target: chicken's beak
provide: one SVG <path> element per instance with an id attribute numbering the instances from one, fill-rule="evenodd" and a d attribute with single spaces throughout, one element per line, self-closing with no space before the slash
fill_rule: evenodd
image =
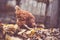
<path id="1" fill-rule="evenodd" d="M 15 10 L 20 10 L 20 8 L 17 4 L 15 7 Z"/>

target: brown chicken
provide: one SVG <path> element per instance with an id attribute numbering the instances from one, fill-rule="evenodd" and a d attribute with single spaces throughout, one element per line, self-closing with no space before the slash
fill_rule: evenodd
<path id="1" fill-rule="evenodd" d="M 22 25 L 26 24 L 27 25 L 30 27 L 34 27 L 36 25 L 35 22 L 35 18 L 32 14 L 32 13 L 29 12 L 21 9 L 21 8 L 18 7 L 20 6 L 16 6 L 15 8 L 16 10 L 15 14 L 16 12 L 17 23 L 20 27 L 24 27 Z"/>

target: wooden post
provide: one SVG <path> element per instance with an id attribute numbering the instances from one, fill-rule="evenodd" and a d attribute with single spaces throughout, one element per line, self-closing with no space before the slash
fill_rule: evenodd
<path id="1" fill-rule="evenodd" d="M 37 2 L 41 2 L 46 4 L 46 8 L 45 15 L 45 22 L 44 20 L 45 27 L 47 25 L 46 21 L 47 23 L 47 12 L 49 5 L 49 0 L 36 0 Z"/>
<path id="2" fill-rule="evenodd" d="M 47 21 L 48 15 L 47 17 L 47 12 L 49 5 L 49 0 L 46 1 L 46 6 L 45 17 L 45 23 L 44 21 L 45 27 L 47 27 Z M 49 23 L 49 25 L 50 25 L 50 24 Z"/>
<path id="3" fill-rule="evenodd" d="M 16 0 L 16 5 L 20 6 L 20 1 L 22 0 Z"/>

